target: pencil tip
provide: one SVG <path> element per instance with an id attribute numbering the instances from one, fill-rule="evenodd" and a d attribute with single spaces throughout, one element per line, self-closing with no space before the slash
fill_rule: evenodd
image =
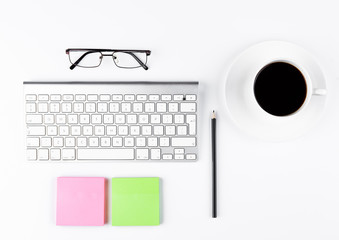
<path id="1" fill-rule="evenodd" d="M 212 115 L 212 119 L 216 118 L 216 114 L 214 110 L 213 109 Z"/>

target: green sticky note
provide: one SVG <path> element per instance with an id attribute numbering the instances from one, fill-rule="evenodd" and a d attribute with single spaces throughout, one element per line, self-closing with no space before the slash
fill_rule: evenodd
<path id="1" fill-rule="evenodd" d="M 160 225 L 159 193 L 159 178 L 112 178 L 112 226 L 135 226 Z"/>

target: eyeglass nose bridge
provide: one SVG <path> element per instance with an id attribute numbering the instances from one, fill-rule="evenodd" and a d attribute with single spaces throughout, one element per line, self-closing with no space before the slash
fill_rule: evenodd
<path id="1" fill-rule="evenodd" d="M 100 57 L 100 59 L 103 59 L 104 56 L 113 57 L 113 59 L 117 59 L 116 58 L 114 55 L 114 53 L 108 54 L 106 54 L 102 53 Z"/>

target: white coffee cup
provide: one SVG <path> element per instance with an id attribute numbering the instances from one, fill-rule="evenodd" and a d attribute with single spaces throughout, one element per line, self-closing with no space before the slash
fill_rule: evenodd
<path id="1" fill-rule="evenodd" d="M 314 88 L 313 85 L 311 77 L 305 69 L 305 68 L 300 65 L 289 59 L 276 59 L 267 62 L 261 65 L 254 69 L 251 79 L 252 79 L 251 83 L 252 85 L 251 89 L 252 89 L 251 93 L 249 94 L 251 98 L 251 102 L 255 102 L 257 106 L 255 109 L 259 111 L 263 114 L 270 114 L 263 109 L 261 107 L 258 103 L 255 97 L 254 88 L 255 82 L 260 71 L 270 64 L 282 62 L 291 65 L 300 71 L 305 81 L 306 87 L 306 95 L 304 100 L 301 106 L 294 112 L 290 114 L 283 116 L 274 116 L 277 117 L 288 117 L 298 113 L 307 107 L 313 95 L 321 96 L 325 96 L 327 94 L 327 90 L 322 88 Z M 274 79 L 271 80 L 274 81 Z"/>
<path id="2" fill-rule="evenodd" d="M 321 116 L 325 107 L 327 93 L 325 76 L 319 63 L 304 49 L 292 43 L 277 41 L 267 41 L 252 46 L 241 53 L 234 61 L 229 70 L 225 86 L 225 98 L 228 112 L 234 123 L 249 134 L 265 140 L 279 141 L 294 138 L 300 136 L 308 131 L 317 123 Z M 260 70 L 269 64 L 275 62 L 285 62 L 294 66 L 303 74 L 305 81 L 307 90 L 305 99 L 297 110 L 290 114 L 281 117 L 273 115 L 265 111 L 259 104 L 255 96 L 254 87 L 256 77 Z"/>

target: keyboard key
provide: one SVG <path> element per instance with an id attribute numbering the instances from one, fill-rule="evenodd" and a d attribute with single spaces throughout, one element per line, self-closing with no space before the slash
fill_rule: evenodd
<path id="1" fill-rule="evenodd" d="M 146 125 L 142 126 L 142 135 L 148 136 L 152 134 L 152 127 L 148 125 L 146 126 L 144 126 Z"/>
<path id="2" fill-rule="evenodd" d="M 103 122 L 105 124 L 113 124 L 114 120 L 113 121 L 114 117 L 114 116 L 110 114 L 106 114 L 102 117 L 104 117 Z"/>
<path id="3" fill-rule="evenodd" d="M 92 113 L 96 112 L 96 104 L 92 102 L 89 102 L 85 104 L 85 111 L 88 113 Z"/>
<path id="4" fill-rule="evenodd" d="M 51 101 L 60 101 L 61 99 L 61 95 L 57 94 L 52 94 L 50 97 Z"/>
<path id="5" fill-rule="evenodd" d="M 161 95 L 161 100 L 164 101 L 171 101 L 172 100 L 172 96 L 170 95 Z"/>
<path id="6" fill-rule="evenodd" d="M 108 107 L 107 103 L 99 103 L 97 104 L 98 110 L 99 113 L 104 113 L 108 112 Z"/>
<path id="7" fill-rule="evenodd" d="M 66 101 L 73 101 L 74 100 L 74 96 L 70 94 L 67 94 L 63 95 L 63 100 Z"/>
<path id="8" fill-rule="evenodd" d="M 125 115 L 121 114 L 118 114 L 114 117 L 116 117 L 115 122 L 115 123 L 120 124 L 125 124 L 126 120 L 125 122 Z"/>
<path id="9" fill-rule="evenodd" d="M 159 146 L 162 147 L 169 147 L 170 146 L 169 142 L 170 144 L 170 138 L 166 137 L 160 137 L 159 139 L 160 143 Z"/>
<path id="10" fill-rule="evenodd" d="M 151 149 L 151 159 L 154 160 L 160 160 L 161 156 L 161 151 L 158 147 L 157 149 Z"/>
<path id="11" fill-rule="evenodd" d="M 64 125 L 60 125 L 62 126 L 59 126 L 59 135 L 61 136 L 65 136 L 69 135 L 69 126 Z"/>
<path id="12" fill-rule="evenodd" d="M 113 147 L 122 147 L 123 146 L 123 142 L 121 137 L 113 137 L 112 139 L 112 143 Z"/>
<path id="13" fill-rule="evenodd" d="M 75 160 L 76 154 L 75 156 L 76 152 L 75 154 L 75 149 L 63 149 L 62 152 L 62 158 L 65 160 Z"/>
<path id="14" fill-rule="evenodd" d="M 148 160 L 149 156 L 148 157 L 149 151 L 148 149 L 136 149 L 136 159 L 139 160 Z"/>
<path id="15" fill-rule="evenodd" d="M 84 103 L 77 102 L 73 104 L 73 108 L 75 113 L 80 113 L 84 112 Z"/>
<path id="16" fill-rule="evenodd" d="M 99 99 L 101 100 L 99 101 L 110 101 L 110 95 L 106 94 L 102 94 L 104 95 L 100 95 Z"/>
<path id="17" fill-rule="evenodd" d="M 94 159 L 101 160 L 133 160 L 134 158 L 134 149 L 123 148 L 117 149 L 113 149 L 111 148 L 107 149 L 103 148 L 97 149 L 80 149 L 82 148 L 78 149 L 78 159 L 81 160 L 90 160 Z"/>
<path id="18" fill-rule="evenodd" d="M 127 147 L 134 147 L 134 138 L 132 137 L 127 137 L 125 138 L 124 139 L 124 146 Z"/>
<path id="19" fill-rule="evenodd" d="M 91 115 L 91 123 L 94 124 L 101 124 L 102 122 L 102 115 L 100 114 L 95 114 Z"/>
<path id="20" fill-rule="evenodd" d="M 38 103 L 38 112 L 41 113 L 47 113 L 48 111 L 48 104 L 46 103 Z"/>
<path id="21" fill-rule="evenodd" d="M 138 103 L 133 103 L 133 112 L 137 113 L 141 113 L 143 111 L 142 108 L 143 110 L 142 105 L 143 107 L 142 103 L 140 103 L 136 102 Z"/>
<path id="22" fill-rule="evenodd" d="M 91 137 L 90 139 L 89 137 L 89 146 L 92 147 L 98 147 L 99 145 L 99 138 L 95 137 Z"/>
<path id="23" fill-rule="evenodd" d="M 38 96 L 38 100 L 41 101 L 48 101 L 49 100 L 49 96 L 46 94 L 42 94 Z"/>
<path id="24" fill-rule="evenodd" d="M 71 126 L 71 135 L 74 136 L 80 136 L 81 134 L 81 127 L 79 126 Z"/>
<path id="25" fill-rule="evenodd" d="M 174 101 L 182 101 L 184 97 L 184 95 L 174 95 L 173 98 Z"/>
<path id="26" fill-rule="evenodd" d="M 59 149 L 52 149 L 50 150 L 51 160 L 60 160 L 61 158 L 61 150 Z"/>
<path id="27" fill-rule="evenodd" d="M 50 112 L 52 113 L 56 113 L 60 112 L 60 104 L 58 103 L 53 102 L 51 103 L 50 104 Z"/>
<path id="28" fill-rule="evenodd" d="M 157 103 L 156 106 L 156 111 L 161 113 L 165 113 L 167 110 L 166 103 Z"/>
<path id="29" fill-rule="evenodd" d="M 189 160 L 195 160 L 196 158 L 196 154 L 186 154 L 186 159 Z"/>
<path id="30" fill-rule="evenodd" d="M 42 115 L 35 115 L 27 114 L 26 117 L 26 123 L 29 124 L 42 124 Z"/>
<path id="31" fill-rule="evenodd" d="M 149 118 L 147 114 L 140 114 L 139 117 L 139 122 L 138 120 L 139 124 L 148 124 L 149 122 Z"/>
<path id="32" fill-rule="evenodd" d="M 113 96 L 112 94 L 112 100 L 115 101 L 122 101 L 123 100 L 123 96 L 121 95 L 114 94 Z"/>
<path id="33" fill-rule="evenodd" d="M 185 153 L 185 149 L 183 148 L 176 148 L 175 150 L 174 148 L 174 153 L 177 154 L 184 154 Z"/>
<path id="34" fill-rule="evenodd" d="M 45 116 L 44 114 L 44 123 L 47 124 L 54 124 L 54 115 L 50 114 L 46 114 Z"/>
<path id="35" fill-rule="evenodd" d="M 155 104 L 153 103 L 145 103 L 145 112 L 150 113 L 155 111 Z"/>
<path id="36" fill-rule="evenodd" d="M 29 113 L 35 113 L 36 111 L 36 104 L 34 103 L 26 103 L 26 112 Z"/>
<path id="37" fill-rule="evenodd" d="M 162 117 L 162 123 L 165 124 L 172 124 L 173 122 L 173 116 L 169 114 L 163 114 Z"/>
<path id="38" fill-rule="evenodd" d="M 37 160 L 37 150 L 35 149 L 28 149 L 27 148 L 26 153 L 27 160 Z"/>
<path id="39" fill-rule="evenodd" d="M 181 112 L 196 112 L 196 103 L 192 102 L 193 103 L 189 102 L 191 103 L 187 102 L 184 102 L 180 104 L 180 108 Z"/>
<path id="40" fill-rule="evenodd" d="M 151 123 L 154 124 L 159 124 L 161 122 L 160 118 L 161 120 L 161 115 L 157 114 L 153 114 L 149 116 L 151 117 Z"/>
<path id="41" fill-rule="evenodd" d="M 57 116 L 56 114 L 56 123 L 59 124 L 65 124 L 66 122 L 66 115 L 62 114 L 58 114 Z"/>
<path id="42" fill-rule="evenodd" d="M 56 136 L 58 132 L 57 127 L 58 126 L 47 126 L 47 135 L 50 136 Z"/>
<path id="43" fill-rule="evenodd" d="M 78 101 L 86 101 L 86 95 L 82 94 L 78 94 L 76 95 L 75 96 L 75 100 Z"/>
<path id="44" fill-rule="evenodd" d="M 90 94 L 87 96 L 87 100 L 90 101 L 97 101 L 98 100 L 98 96 L 94 94 Z"/>
<path id="45" fill-rule="evenodd" d="M 105 135 L 105 127 L 103 126 L 94 126 L 94 134 L 97 136 L 101 136 Z"/>
<path id="46" fill-rule="evenodd" d="M 125 101 L 134 101 L 135 100 L 135 96 L 134 95 L 126 94 L 125 97 Z"/>
<path id="47" fill-rule="evenodd" d="M 132 125 L 134 126 L 130 126 L 130 134 L 133 136 L 140 135 L 140 126 L 136 125 Z"/>
<path id="48" fill-rule="evenodd" d="M 172 160 L 173 159 L 173 155 L 171 154 L 163 154 L 162 157 L 164 160 Z"/>
<path id="49" fill-rule="evenodd" d="M 132 112 L 131 111 L 131 103 L 122 103 L 121 106 L 121 112 L 126 113 Z"/>
<path id="50" fill-rule="evenodd" d="M 118 126 L 118 135 L 123 136 L 129 135 L 128 134 L 128 126 L 122 125 L 120 126 Z"/>
<path id="51" fill-rule="evenodd" d="M 73 137 L 66 137 L 65 140 L 65 146 L 68 147 L 74 147 L 75 145 L 75 138 Z"/>
<path id="52" fill-rule="evenodd" d="M 111 146 L 111 138 L 107 137 L 102 137 L 100 140 L 100 146 L 103 147 L 107 147 Z"/>
<path id="53" fill-rule="evenodd" d="M 183 160 L 184 158 L 184 154 L 175 154 L 174 157 L 175 160 Z"/>
<path id="54" fill-rule="evenodd" d="M 82 134 L 85 136 L 89 136 L 93 135 L 93 126 L 85 125 L 87 126 L 83 126 L 82 129 Z"/>
<path id="55" fill-rule="evenodd" d="M 169 107 L 168 105 L 169 109 L 169 112 L 175 113 L 178 112 L 179 108 L 179 104 L 177 103 L 169 103 Z"/>
<path id="56" fill-rule="evenodd" d="M 175 126 L 165 126 L 165 131 L 166 135 L 175 135 Z"/>
<path id="57" fill-rule="evenodd" d="M 77 146 L 80 147 L 86 147 L 87 145 L 87 139 L 84 137 L 81 137 L 77 138 Z"/>
<path id="58" fill-rule="evenodd" d="M 74 114 L 68 114 L 67 116 L 67 120 L 68 124 L 77 124 L 78 122 L 78 115 Z"/>
<path id="59" fill-rule="evenodd" d="M 196 101 L 196 95 L 186 95 L 186 100 L 189 101 Z"/>
<path id="60" fill-rule="evenodd" d="M 149 100 L 152 101 L 159 101 L 160 100 L 160 96 L 158 95 L 149 95 Z"/>
<path id="61" fill-rule="evenodd" d="M 53 138 L 53 146 L 56 147 L 63 147 L 64 143 L 64 139 L 61 137 L 57 137 Z"/>
<path id="62" fill-rule="evenodd" d="M 115 113 L 119 112 L 119 103 L 110 103 L 109 106 L 109 111 L 113 113 Z"/>
<path id="63" fill-rule="evenodd" d="M 108 126 L 106 127 L 107 133 L 107 135 L 116 135 L 117 133 L 117 127 L 115 126 Z"/>
<path id="64" fill-rule="evenodd" d="M 195 138 L 187 137 L 188 138 L 180 137 L 172 137 L 171 142 L 172 142 L 172 146 L 175 147 L 192 147 L 196 146 L 196 138 L 194 137 Z"/>
<path id="65" fill-rule="evenodd" d="M 183 125 L 179 125 L 181 126 L 177 126 L 177 135 L 182 136 L 183 135 L 187 135 L 187 126 Z"/>
<path id="66" fill-rule="evenodd" d="M 27 136 L 42 136 L 46 134 L 46 130 L 44 126 L 27 126 Z"/>
<path id="67" fill-rule="evenodd" d="M 147 95 L 143 94 L 141 95 L 137 95 L 137 101 L 146 101 L 147 99 Z"/>
<path id="68" fill-rule="evenodd" d="M 174 115 L 174 123 L 179 124 L 183 124 L 184 122 L 184 115 L 182 114 L 178 114 Z"/>
<path id="69" fill-rule="evenodd" d="M 61 108 L 62 112 L 65 113 L 71 113 L 72 111 L 72 103 L 66 102 L 64 103 L 62 103 Z"/>
<path id="70" fill-rule="evenodd" d="M 41 140 L 41 146 L 44 147 L 51 147 L 52 145 L 52 138 L 48 137 L 42 137 Z"/>
<path id="71" fill-rule="evenodd" d="M 130 124 L 136 124 L 137 122 L 137 115 L 135 114 L 128 114 L 127 117 L 127 123 Z"/>
<path id="72" fill-rule="evenodd" d="M 49 158 L 49 153 L 48 149 L 39 149 L 38 152 L 38 159 L 41 160 L 48 160 Z"/>
<path id="73" fill-rule="evenodd" d="M 150 147 L 157 147 L 158 145 L 158 139 L 155 137 L 149 137 L 147 140 L 147 146 Z"/>
<path id="74" fill-rule="evenodd" d="M 36 101 L 37 100 L 37 96 L 32 94 L 27 94 L 25 99 L 27 100 L 25 101 Z"/>
<path id="75" fill-rule="evenodd" d="M 142 137 L 137 137 L 136 140 L 136 146 L 139 147 L 145 147 L 146 145 L 146 138 Z"/>
<path id="76" fill-rule="evenodd" d="M 80 117 L 80 124 L 89 124 L 90 122 L 90 115 L 86 114 L 81 114 Z"/>
<path id="77" fill-rule="evenodd" d="M 189 130 L 189 134 L 192 135 L 196 135 L 196 127 L 197 129 L 196 120 L 196 115 L 187 115 L 186 117 L 186 121 L 188 124 Z"/>
<path id="78" fill-rule="evenodd" d="M 164 133 L 164 126 L 160 125 L 157 125 L 153 127 L 153 134 L 156 135 L 163 135 Z"/>
<path id="79" fill-rule="evenodd" d="M 27 137 L 26 142 L 27 147 L 39 147 L 40 143 L 40 142 L 39 138 L 28 138 Z"/>

